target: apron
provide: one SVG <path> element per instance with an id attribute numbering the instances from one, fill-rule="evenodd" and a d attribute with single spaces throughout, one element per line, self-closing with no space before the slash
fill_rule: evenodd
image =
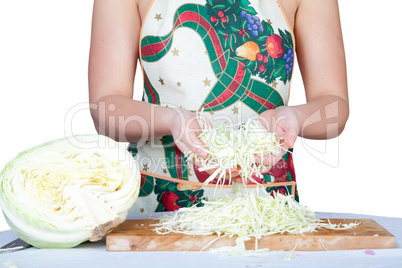
<path id="1" fill-rule="evenodd" d="M 263 111 L 287 104 L 293 67 L 294 44 L 292 34 L 279 2 L 275 0 L 154 0 L 149 9 L 140 33 L 140 58 L 144 79 L 144 92 L 143 101 L 167 107 L 180 107 L 194 112 L 203 109 L 205 116 L 215 128 L 222 125 L 237 125 L 257 116 Z M 141 145 L 131 142 L 128 148 L 138 162 L 142 173 L 140 195 L 128 213 L 145 213 L 176 210 L 182 207 L 201 205 L 200 201 L 214 194 L 215 187 L 200 187 L 198 182 L 203 182 L 209 177 L 208 173 L 199 171 L 197 167 L 187 162 L 184 154 L 175 146 L 172 136 L 164 136 Z M 295 175 L 292 154 L 288 152 L 269 172 L 265 173 L 260 182 L 280 182 L 295 181 Z M 278 191 L 284 194 L 290 192 L 289 187 L 266 187 L 267 192 Z"/>

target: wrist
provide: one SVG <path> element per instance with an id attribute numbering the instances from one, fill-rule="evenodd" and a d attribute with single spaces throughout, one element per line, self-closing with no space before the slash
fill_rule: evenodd
<path id="1" fill-rule="evenodd" d="M 158 106 L 158 113 L 155 118 L 159 118 L 159 122 L 158 123 L 162 126 L 163 130 L 166 134 L 167 135 L 171 135 L 172 133 L 172 128 L 174 119 L 177 115 L 178 113 L 177 109 L 172 108 L 168 107 L 164 107 L 160 106 L 159 108 Z"/>
<path id="2" fill-rule="evenodd" d="M 299 105 L 301 106 L 294 106 L 288 107 L 292 109 L 294 116 L 298 125 L 298 130 L 299 134 L 301 129 L 300 129 L 303 124 L 304 120 L 303 115 L 303 105 Z"/>
<path id="3" fill-rule="evenodd" d="M 311 139 L 327 139 L 335 137 L 341 133 L 348 117 L 348 101 L 341 97 L 334 95 L 321 95 L 303 105 L 295 106 L 295 108 L 300 128 L 299 132 L 300 136 Z M 327 128 L 331 125 L 336 125 L 337 127 L 333 129 Z"/>

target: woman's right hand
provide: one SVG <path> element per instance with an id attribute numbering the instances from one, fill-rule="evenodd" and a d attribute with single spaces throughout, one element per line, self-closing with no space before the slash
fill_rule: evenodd
<path id="1" fill-rule="evenodd" d="M 173 137 L 175 145 L 180 149 L 180 151 L 187 155 L 189 150 L 193 152 L 197 155 L 204 159 L 207 157 L 206 146 L 198 137 L 201 132 L 200 126 L 198 122 L 196 114 L 182 108 L 167 108 L 168 115 L 167 126 L 170 132 Z M 209 121 L 205 119 L 205 121 L 209 127 L 213 127 L 212 126 Z"/>
<path id="2" fill-rule="evenodd" d="M 206 159 L 208 155 L 207 152 L 207 147 L 198 137 L 201 132 L 200 126 L 198 122 L 197 116 L 193 113 L 185 109 L 176 109 L 170 108 L 168 111 L 168 127 L 170 131 L 176 145 L 180 150 L 182 152 L 186 155 L 189 150 L 193 152 L 197 155 L 203 159 Z M 236 168 L 232 168 L 230 171 L 226 172 L 225 178 L 228 180 L 231 174 L 232 181 L 235 178 L 240 178 L 238 172 Z M 211 176 L 216 170 L 216 168 L 212 168 L 214 169 L 204 170 Z M 211 123 L 204 117 L 206 123 L 208 127 L 212 128 Z M 193 164 L 201 168 L 201 164 L 197 162 L 192 161 Z"/>

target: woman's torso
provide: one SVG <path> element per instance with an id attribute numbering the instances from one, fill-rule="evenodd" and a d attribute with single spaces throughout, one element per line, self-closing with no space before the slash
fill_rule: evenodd
<path id="1" fill-rule="evenodd" d="M 141 19 L 143 23 L 140 39 L 140 54 L 144 75 L 145 101 L 164 106 L 182 107 L 191 111 L 204 110 L 207 117 L 215 127 L 223 124 L 234 125 L 242 123 L 267 109 L 287 104 L 290 82 L 292 74 L 294 43 L 292 34 L 296 0 L 287 0 L 281 8 L 275 0 L 265 2 L 260 0 L 208 1 L 138 0 Z M 142 176 L 140 196 L 130 213 L 173 210 L 194 204 L 209 195 L 210 189 L 204 189 L 188 184 L 159 179 L 163 176 L 187 181 L 203 182 L 208 175 L 186 161 L 185 157 L 175 145 L 171 136 L 165 136 L 137 147 L 132 143 L 130 149 L 138 161 L 142 171 L 152 173 Z M 291 181 L 295 179 L 291 154 L 287 153 L 284 157 L 263 179 L 268 182 L 278 182 Z M 210 3 L 218 3 L 220 7 L 215 9 Z M 251 23 L 262 27 L 257 29 L 251 28 Z M 220 16 L 224 9 L 225 14 Z"/>

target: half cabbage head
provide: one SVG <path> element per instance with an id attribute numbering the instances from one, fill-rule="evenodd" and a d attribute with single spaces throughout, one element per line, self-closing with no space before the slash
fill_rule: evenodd
<path id="1" fill-rule="evenodd" d="M 126 219 L 128 211 L 138 197 L 140 186 L 140 175 L 139 168 L 132 156 L 122 145 L 104 136 L 96 135 L 82 135 L 51 141 L 27 150 L 19 154 L 5 166 L 0 175 L 0 203 L 5 217 L 9 225 L 19 238 L 39 248 L 64 248 L 73 247 L 87 240 L 94 241 L 100 240 L 115 227 Z"/>

